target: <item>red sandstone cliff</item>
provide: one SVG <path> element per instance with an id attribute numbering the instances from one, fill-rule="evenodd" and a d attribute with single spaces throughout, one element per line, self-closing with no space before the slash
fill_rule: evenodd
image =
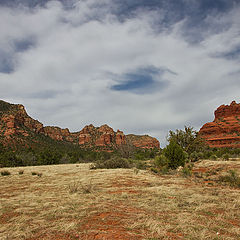
<path id="1" fill-rule="evenodd" d="M 8 110 L 6 111 L 1 111 L 1 108 L 0 111 L 0 123 L 1 127 L 0 131 L 4 136 L 8 138 L 14 134 L 21 134 L 25 136 L 28 136 L 26 129 L 31 129 L 33 132 L 38 133 L 42 133 L 44 132 L 43 128 L 43 124 L 36 120 L 35 120 L 28 116 L 23 105 L 15 105 L 13 104 L 4 103 L 6 107 L 8 105 Z M 1 104 L 3 104 L 2 101 Z"/>
<path id="2" fill-rule="evenodd" d="M 118 145 L 125 144 L 125 135 L 120 131 L 114 132 L 114 130 L 106 124 L 99 127 L 95 127 L 91 124 L 92 125 L 85 126 L 79 133 L 79 144 L 82 145 L 91 146 L 96 146 L 107 147 L 105 146 L 117 147 Z"/>
<path id="3" fill-rule="evenodd" d="M 240 104 L 238 104 L 234 101 L 229 105 L 222 105 L 219 107 L 217 109 L 214 113 L 215 114 L 215 118 L 213 122 L 211 122 L 204 124 L 202 128 L 200 129 L 199 133 L 206 141 L 210 147 L 234 147 L 232 148 L 240 147 Z"/>
<path id="4" fill-rule="evenodd" d="M 126 136 L 127 140 L 135 146 L 139 148 L 145 148 L 149 149 L 154 148 L 160 148 L 160 144 L 158 140 L 155 138 L 151 137 L 147 135 L 142 136 L 130 134 Z"/>
<path id="5" fill-rule="evenodd" d="M 126 137 L 122 131 L 118 130 L 115 132 L 112 128 L 105 124 L 99 127 L 94 127 L 92 124 L 84 127 L 80 132 L 71 133 L 68 128 L 62 129 L 58 127 L 54 127 L 50 126 L 44 127 L 43 124 L 36 120 L 35 120 L 28 116 L 23 105 L 10 104 L 4 101 L 0 101 L 0 134 L 3 135 L 2 141 L 6 144 L 16 141 L 24 142 L 31 134 L 31 138 L 36 134 L 42 134 L 54 140 L 59 141 L 71 142 L 72 143 L 77 144 L 82 147 L 100 147 L 105 150 L 113 149 L 117 149 L 119 145 L 126 144 Z M 142 148 L 159 148 L 159 143 L 157 139 L 147 136 L 139 136 L 131 135 L 131 137 L 127 136 L 128 140 L 137 147 Z"/>
<path id="6" fill-rule="evenodd" d="M 126 135 L 121 131 L 119 130 L 118 129 L 116 133 L 112 128 L 107 125 L 103 125 L 100 127 L 95 127 L 91 125 L 84 127 L 79 133 L 79 144 L 81 145 L 92 146 L 103 146 L 101 147 L 111 146 L 114 148 L 119 148 L 117 147 L 123 144 L 126 144 L 127 142 L 133 144 L 135 147 L 140 148 L 160 148 L 160 144 L 158 140 L 155 138 L 146 135 L 144 136 L 139 136 L 131 134 L 132 135 Z"/>

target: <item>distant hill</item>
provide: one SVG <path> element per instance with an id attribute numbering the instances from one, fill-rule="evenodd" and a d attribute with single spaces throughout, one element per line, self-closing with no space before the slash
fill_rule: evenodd
<path id="1" fill-rule="evenodd" d="M 234 101 L 229 105 L 222 105 L 218 107 L 214 114 L 215 114 L 215 118 L 213 122 L 210 122 L 203 125 L 199 132 L 200 136 L 202 136 L 206 141 L 210 147 L 215 147 L 219 148 L 226 147 L 236 148 L 240 148 L 240 104 L 238 104 Z"/>
<path id="2" fill-rule="evenodd" d="M 31 147 L 31 148 L 40 147 L 63 144 L 78 146 L 82 148 L 89 148 L 104 151 L 111 151 L 116 149 L 125 144 L 131 144 L 138 148 L 145 148 L 149 149 L 154 148 L 159 148 L 160 144 L 157 139 L 149 136 L 125 135 L 122 131 L 118 130 L 116 132 L 106 124 L 99 127 L 95 127 L 92 125 L 85 126 L 81 131 L 72 133 L 67 128 L 63 129 L 53 126 L 45 126 L 40 122 L 30 117 L 27 113 L 24 106 L 20 104 L 13 104 L 0 100 L 0 143 L 8 147 L 15 148 L 15 149 Z"/>

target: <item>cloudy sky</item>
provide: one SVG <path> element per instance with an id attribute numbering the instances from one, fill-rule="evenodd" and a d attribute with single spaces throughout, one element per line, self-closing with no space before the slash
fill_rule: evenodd
<path id="1" fill-rule="evenodd" d="M 67 127 L 72 131 L 77 131 L 91 123 L 98 126 L 106 123 L 116 130 L 121 128 L 125 133 L 148 134 L 158 138 L 163 146 L 169 130 L 191 125 L 197 130 L 206 122 L 213 120 L 213 112 L 219 105 L 228 104 L 233 100 L 239 101 L 240 79 L 240 0 L 65 0 L 57 1 L 31 0 L 0 0 L 0 99 L 15 103 L 24 104 L 29 115 L 47 125 L 56 125 L 63 128 Z"/>

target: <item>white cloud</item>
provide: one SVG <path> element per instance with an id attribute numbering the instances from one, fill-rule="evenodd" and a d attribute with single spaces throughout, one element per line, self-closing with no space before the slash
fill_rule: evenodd
<path id="1" fill-rule="evenodd" d="M 3 99 L 13 102 L 24 103 L 30 115 L 49 125 L 58 125 L 76 131 L 91 123 L 98 125 L 106 123 L 115 129 L 119 128 L 127 133 L 150 134 L 164 142 L 168 130 L 182 127 L 188 123 L 199 128 L 205 121 L 210 120 L 214 109 L 220 104 L 227 103 L 234 99 L 238 101 L 239 91 L 239 60 L 235 59 L 231 60 L 221 57 L 214 57 L 215 53 L 232 51 L 240 42 L 240 33 L 239 17 L 236 9 L 217 18 L 223 28 L 217 32 L 206 32 L 202 28 L 204 40 L 193 45 L 186 41 L 185 35 L 186 31 L 184 20 L 167 29 L 157 32 L 153 25 L 156 21 L 156 15 L 146 11 L 139 11 L 135 17 L 120 21 L 111 13 L 115 6 L 110 0 L 101 1 L 93 0 L 77 1 L 74 8 L 67 10 L 57 1 L 50 2 L 43 8 L 30 9 L 26 8 L 12 9 L 0 7 L 0 49 L 5 49 L 14 60 L 14 70 L 11 74 L 0 73 L 0 93 Z M 136 94 L 126 91 L 112 91 L 110 87 L 116 83 L 109 73 L 122 75 L 147 66 L 153 66 L 157 68 L 166 68 L 177 74 L 166 72 L 162 77 L 170 83 L 167 88 L 147 94 Z M 33 39 L 34 43 L 27 51 L 15 52 L 13 41 Z M 209 16 L 207 20 L 215 26 L 214 19 Z"/>

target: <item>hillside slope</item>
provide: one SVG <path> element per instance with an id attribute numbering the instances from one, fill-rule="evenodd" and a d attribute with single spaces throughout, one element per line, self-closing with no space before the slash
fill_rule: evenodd
<path id="1" fill-rule="evenodd" d="M 94 148 L 98 150 L 111 150 L 116 149 L 120 146 L 127 143 L 132 144 L 139 148 L 159 148 L 160 146 L 158 140 L 149 136 L 141 136 L 131 135 L 135 138 L 125 136 L 123 132 L 119 130 L 116 132 L 106 124 L 99 127 L 94 127 L 92 124 L 84 127 L 81 131 L 72 133 L 68 128 L 64 129 L 54 126 L 48 126 L 44 127 L 42 123 L 30 117 L 27 113 L 23 105 L 19 104 L 11 104 L 4 101 L 0 101 L 0 142 L 6 146 L 17 147 L 32 146 L 41 144 L 44 145 L 50 142 L 54 144 L 63 143 L 73 144 L 81 147 L 82 148 Z"/>

